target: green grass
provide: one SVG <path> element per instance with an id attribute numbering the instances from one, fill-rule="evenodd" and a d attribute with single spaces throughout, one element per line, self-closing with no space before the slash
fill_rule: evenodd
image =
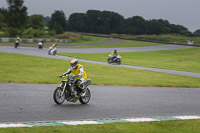
<path id="1" fill-rule="evenodd" d="M 66 38 L 64 39 L 69 39 L 73 41 L 69 43 L 66 44 L 73 44 L 86 43 L 90 43 L 103 42 L 109 38 L 101 37 L 87 36 L 79 36 L 81 37 Z M 0 46 L 2 44 L 12 44 L 13 46 L 14 42 L 0 42 Z M 32 43 L 27 42 L 25 43 L 24 42 L 20 44 L 27 44 L 27 45 L 30 44 L 38 44 L 38 42 Z M 57 42 L 44 42 L 44 44 L 52 44 Z"/>
<path id="2" fill-rule="evenodd" d="M 111 34 L 112 37 L 118 37 L 116 38 L 120 37 L 121 38 L 132 39 L 144 41 L 162 42 L 165 43 L 173 43 L 177 42 L 175 43 L 187 44 L 187 41 L 190 40 L 194 41 L 194 44 L 199 45 L 200 45 L 200 37 L 192 37 L 186 36 L 175 34 L 169 34 L 153 35 L 133 35 L 117 34 Z"/>
<path id="3" fill-rule="evenodd" d="M 170 74 L 140 70 L 133 69 L 127 68 L 122 68 L 111 66 L 100 65 L 80 62 L 84 67 L 88 75 L 88 77 L 92 79 L 92 84 L 103 85 L 117 85 L 140 86 L 162 86 L 175 87 L 173 86 L 180 87 L 200 87 L 200 78 L 196 78 L 184 76 Z M 11 83 L 9 82 L 22 83 L 54 83 L 58 84 L 61 80 L 55 76 L 57 76 L 64 73 L 69 67 L 70 61 L 61 60 L 30 56 L 17 54 L 0 53 L 1 58 L 0 59 L 0 82 Z"/>
<path id="4" fill-rule="evenodd" d="M 24 44 L 28 45 L 32 44 L 30 45 L 35 44 L 37 46 L 38 46 L 38 42 L 32 42 L 34 43 L 30 42 L 22 42 L 19 44 Z M 14 47 L 15 42 L 0 42 L 0 46 L 2 44 L 6 44 L 13 45 Z M 44 45 L 47 44 L 54 44 L 56 42 L 45 42 Z"/>
<path id="5" fill-rule="evenodd" d="M 61 48 L 108 48 L 125 47 L 136 47 L 153 46 L 160 45 L 164 45 L 166 44 L 159 43 L 155 43 L 139 41 L 125 40 L 124 40 L 120 43 L 114 44 L 110 44 L 94 45 L 80 46 L 76 46 L 76 44 L 85 43 L 90 43 L 103 42 L 107 40 L 108 38 L 101 37 L 87 36 L 80 36 L 82 37 L 77 38 L 79 37 L 73 38 L 69 38 L 73 41 L 67 44 L 74 44 L 74 46 L 60 47 Z M 0 46 L 2 44 L 7 44 L 14 45 L 14 42 L 0 42 Z M 30 42 L 23 43 L 25 42 L 19 44 L 28 44 L 26 45 L 33 44 L 38 45 L 37 41 L 36 43 L 28 43 Z M 56 42 L 44 42 L 44 47 L 45 45 L 46 44 L 52 44 Z"/>
<path id="6" fill-rule="evenodd" d="M 94 45 L 82 46 L 78 46 L 66 47 L 69 48 L 111 48 L 126 47 L 137 47 L 152 46 L 160 45 L 164 45 L 166 44 L 158 43 L 153 43 L 149 42 L 137 41 L 128 40 L 124 40 L 120 43 L 114 44 L 110 44 Z"/>
<path id="7" fill-rule="evenodd" d="M 158 122 L 130 123 L 112 123 L 108 124 L 88 125 L 68 126 L 61 126 L 41 127 L 35 127 L 29 128 L 31 127 L 17 128 L 0 128 L 0 132 L 3 133 L 95 133 L 144 133 L 199 133 L 200 131 L 200 120 L 178 120 L 174 121 L 166 121 Z"/>
<path id="8" fill-rule="evenodd" d="M 173 50 L 162 50 L 158 51 L 140 52 L 133 52 L 119 53 L 122 57 L 122 64 L 126 64 L 130 65 L 141 66 L 159 68 L 170 69 L 174 70 L 187 71 L 200 73 L 200 47 L 194 47 L 192 48 L 181 49 Z M 108 53 L 76 53 L 78 54 L 70 53 L 58 53 L 61 55 L 73 57 L 86 59 L 106 62 L 108 57 Z"/>
<path id="9" fill-rule="evenodd" d="M 103 42 L 109 38 L 101 37 L 87 36 L 82 36 L 78 38 L 70 38 L 70 40 L 72 40 L 71 44 L 84 43 L 90 43 Z"/>

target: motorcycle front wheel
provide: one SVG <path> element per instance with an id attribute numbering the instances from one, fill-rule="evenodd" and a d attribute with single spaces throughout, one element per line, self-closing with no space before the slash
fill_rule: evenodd
<path id="1" fill-rule="evenodd" d="M 121 64 L 121 60 L 119 58 L 117 61 L 118 66 L 119 65 Z"/>
<path id="2" fill-rule="evenodd" d="M 64 102 L 65 98 L 65 94 L 66 93 L 62 94 L 63 89 L 61 87 L 57 87 L 54 92 L 53 95 L 54 100 L 56 104 L 60 105 Z"/>
<path id="3" fill-rule="evenodd" d="M 87 87 L 86 94 L 86 95 L 82 97 L 81 96 L 79 100 L 82 104 L 86 104 L 90 101 L 91 95 L 90 91 Z"/>
<path id="4" fill-rule="evenodd" d="M 57 52 L 54 51 L 53 54 L 55 56 Z"/>

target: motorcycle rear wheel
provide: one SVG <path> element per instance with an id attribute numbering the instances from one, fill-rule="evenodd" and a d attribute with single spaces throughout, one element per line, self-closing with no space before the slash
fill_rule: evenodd
<path id="1" fill-rule="evenodd" d="M 82 104 L 86 104 L 90 101 L 91 95 L 90 90 L 87 88 L 86 92 L 86 96 L 82 97 L 81 96 L 79 100 Z"/>
<path id="2" fill-rule="evenodd" d="M 112 62 L 111 58 L 108 58 L 107 62 L 110 64 L 111 62 L 112 64 Z"/>
<path id="3" fill-rule="evenodd" d="M 64 102 L 65 98 L 65 92 L 62 96 L 62 90 L 64 90 L 60 87 L 57 87 L 54 92 L 53 95 L 54 100 L 56 104 L 60 105 Z"/>

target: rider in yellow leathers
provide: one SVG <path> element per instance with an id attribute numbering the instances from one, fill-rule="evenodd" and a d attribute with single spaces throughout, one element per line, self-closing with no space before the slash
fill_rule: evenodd
<path id="1" fill-rule="evenodd" d="M 78 60 L 76 59 L 72 59 L 70 64 L 70 68 L 62 75 L 60 76 L 66 76 L 70 74 L 70 73 L 75 74 L 72 76 L 76 77 L 77 81 L 78 79 L 77 84 L 78 86 L 81 90 L 81 96 L 85 96 L 87 87 L 86 83 L 87 75 L 85 71 L 84 70 L 83 65 L 79 64 L 78 65 Z"/>

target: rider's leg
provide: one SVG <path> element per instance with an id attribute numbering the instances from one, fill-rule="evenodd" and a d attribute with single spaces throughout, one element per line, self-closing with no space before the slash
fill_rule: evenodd
<path id="1" fill-rule="evenodd" d="M 87 87 L 86 83 L 86 79 L 85 78 L 81 78 L 80 80 L 79 78 L 78 85 L 78 86 L 81 90 L 81 94 L 79 95 L 84 96 L 85 96 Z"/>
<path id="2" fill-rule="evenodd" d="M 113 60 L 114 62 L 117 58 L 115 55 L 113 58 Z"/>

